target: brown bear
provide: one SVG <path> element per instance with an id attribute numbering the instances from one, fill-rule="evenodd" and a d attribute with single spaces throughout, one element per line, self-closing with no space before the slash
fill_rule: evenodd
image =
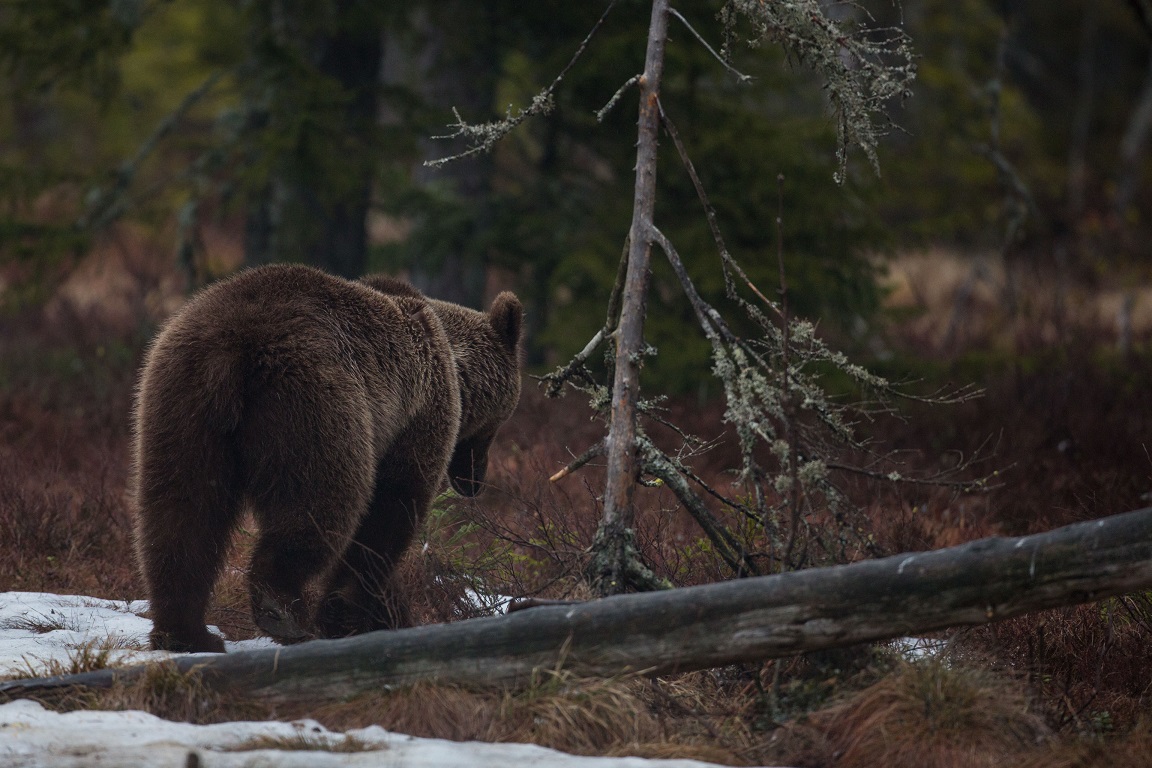
<path id="1" fill-rule="evenodd" d="M 151 345 L 142 370 L 135 412 L 135 488 L 137 557 L 151 600 L 153 649 L 224 652 L 222 640 L 205 629 L 205 610 L 233 533 L 245 509 L 250 509 L 260 529 L 248 572 L 252 610 L 257 626 L 278 640 L 292 642 L 315 636 L 330 637 L 409 625 L 405 602 L 391 583 L 392 572 L 445 480 L 462 495 L 475 496 L 484 484 L 488 450 L 496 432 L 518 403 L 521 371 L 518 351 L 523 307 L 513 293 L 500 293 L 487 313 L 427 298 L 405 282 L 381 276 L 351 282 L 305 266 L 273 265 L 247 270 L 200 291 L 167 323 Z M 319 576 L 325 578 L 315 611 L 305 610 L 304 588 Z"/>

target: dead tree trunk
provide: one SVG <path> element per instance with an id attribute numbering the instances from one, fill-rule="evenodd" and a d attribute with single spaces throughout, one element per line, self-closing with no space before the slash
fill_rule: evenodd
<path id="1" fill-rule="evenodd" d="M 595 538 L 589 573 L 601 594 L 616 594 L 628 587 L 649 588 L 655 580 L 640 562 L 632 539 L 633 495 L 637 472 L 636 449 L 636 421 L 649 269 L 655 199 L 657 150 L 660 115 L 658 98 L 663 68 L 669 5 L 668 0 L 653 0 L 644 72 L 638 80 L 640 99 L 633 216 L 630 229 L 630 244 L 619 326 L 616 335 L 615 366 L 610 427 L 607 442 L 607 472 L 603 518 Z"/>
<path id="2" fill-rule="evenodd" d="M 831 567 L 652 593 L 621 595 L 583 604 L 539 607 L 510 615 L 226 655 L 181 657 L 175 662 L 182 671 L 198 670 L 206 685 L 268 699 L 328 696 L 343 697 L 426 680 L 468 686 L 512 685 L 527 682 L 537 671 L 563 668 L 579 675 L 661 674 L 755 661 L 963 625 L 983 624 L 1038 610 L 1096 600 L 1152 587 L 1152 508 L 1018 538 L 990 538 L 950 548 Z M 68 686 L 104 687 L 142 674 L 143 666 L 61 677 L 0 683 L 0 699 Z"/>
<path id="3" fill-rule="evenodd" d="M 1078 79 L 1078 90 L 1072 120 L 1067 178 L 1067 204 L 1070 226 L 1076 228 L 1085 208 L 1088 179 L 1088 167 L 1087 156 L 1096 98 L 1096 79 L 1095 52 L 1100 21 L 1100 13 L 1096 3 L 1087 3 L 1084 7 L 1081 30 L 1080 50 L 1077 69 Z"/>
<path id="4" fill-rule="evenodd" d="M 1146 150 L 1148 136 L 1152 128 L 1152 52 L 1150 52 L 1143 87 L 1127 124 L 1120 146 L 1120 156 L 1119 171 L 1114 199 L 1114 207 L 1122 223 L 1127 222 L 1128 208 L 1136 194 L 1141 177 L 1141 171 L 1144 167 L 1142 160 Z"/>

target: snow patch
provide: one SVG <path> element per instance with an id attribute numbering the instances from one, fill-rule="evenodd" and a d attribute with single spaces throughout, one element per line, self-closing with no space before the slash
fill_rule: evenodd
<path id="1" fill-rule="evenodd" d="M 0 675 L 26 674 L 45 670 L 52 661 L 67 664 L 72 656 L 86 646 L 110 649 L 109 659 L 113 662 L 141 662 L 167 658 L 172 654 L 149 650 L 148 634 L 151 630 L 151 621 L 139 615 L 148 610 L 148 601 L 115 601 L 83 596 L 25 592 L 0 593 Z M 267 638 L 225 643 L 228 650 L 242 650 L 274 646 L 274 642 Z M 218 629 L 210 627 L 215 633 L 220 634 Z"/>
<path id="2" fill-rule="evenodd" d="M 171 722 L 140 711 L 79 711 L 59 713 L 43 708 L 38 702 L 21 699 L 0 705 L 0 765 L 4 768 L 90 768 L 103 765 L 142 768 L 170 768 L 174 766 L 210 766 L 214 768 L 346 768 L 394 766 L 409 768 L 508 768 L 707 768 L 714 765 L 692 760 L 580 757 L 529 744 L 496 744 L 428 739 L 392 733 L 377 726 L 342 733 L 330 731 L 311 719 L 288 722 L 235 722 L 205 725 Z M 0 592 L 0 676 L 22 676 L 45 669 L 51 660 L 65 663 L 85 645 L 114 648 L 110 655 L 115 661 L 138 662 L 167 658 L 172 654 L 147 650 L 151 621 L 138 615 L 148 610 L 147 601 L 117 601 L 46 593 Z M 229 652 L 275 646 L 269 638 L 225 643 Z M 352 738 L 363 751 L 333 752 L 291 746 L 339 747 Z"/>
<path id="3" fill-rule="evenodd" d="M 38 702 L 19 700 L 0 706 L 0 764 L 8 768 L 76 768 L 106 765 L 161 768 L 183 765 L 211 766 L 215 768 L 346 768 L 364 766 L 404 766 L 410 768 L 506 768 L 513 765 L 522 768 L 705 768 L 711 764 L 690 760 L 649 760 L 638 758 L 579 757 L 533 745 L 454 742 L 389 733 L 377 726 L 336 734 L 310 719 L 291 722 L 234 722 L 204 726 L 166 721 L 143 712 L 75 711 L 61 714 L 43 708 Z M 267 747 L 269 740 L 337 746 L 352 738 L 363 751 L 336 753 L 312 749 L 251 749 L 252 744 Z"/>

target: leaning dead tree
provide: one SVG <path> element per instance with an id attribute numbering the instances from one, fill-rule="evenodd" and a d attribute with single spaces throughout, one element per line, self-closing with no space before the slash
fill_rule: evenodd
<path id="1" fill-rule="evenodd" d="M 605 594 L 619 593 L 626 584 L 646 588 L 659 585 L 655 577 L 642 563 L 636 550 L 632 530 L 633 495 L 638 475 L 637 456 L 637 414 L 650 269 L 649 265 L 656 189 L 657 135 L 660 123 L 659 92 L 663 69 L 669 12 L 669 0 L 656 0 L 652 6 L 644 72 L 636 78 L 640 104 L 639 109 L 636 175 L 619 325 L 616 331 L 616 349 L 609 429 L 605 444 L 608 463 L 603 515 L 593 546 L 593 559 L 588 570 Z"/>
<path id="2" fill-rule="evenodd" d="M 859 147 L 874 167 L 886 103 L 906 95 L 915 71 L 905 35 L 897 29 L 870 29 L 854 22 L 854 11 L 831 20 L 818 0 L 772 3 L 755 0 L 725 0 L 719 14 L 725 39 L 718 52 L 668 0 L 652 0 L 644 70 L 626 81 L 597 115 L 602 119 L 634 87 L 639 99 L 633 214 L 603 327 L 569 363 L 544 378 L 548 395 L 557 396 L 570 385 L 585 392 L 607 425 L 607 434 L 552 479 L 557 480 L 601 456 L 607 460 L 602 519 L 593 541 L 586 573 L 602 594 L 669 587 L 643 563 L 633 534 L 636 485 L 659 483 L 670 489 L 700 525 L 712 548 L 735 576 L 761 575 L 850 559 L 851 546 L 879 554 L 866 535 L 869 525 L 838 490 L 837 473 L 855 473 L 890 481 L 906 481 L 856 435 L 854 424 L 861 414 L 826 394 L 821 373 L 834 368 L 880 403 L 905 394 L 823 344 L 813 325 L 790 316 L 779 211 L 776 218 L 780 284 L 775 300 L 751 281 L 726 246 L 719 224 L 689 153 L 660 97 L 669 25 L 687 28 L 686 45 L 703 45 L 739 83 L 751 80 L 732 65 L 731 52 L 738 43 L 777 45 L 821 77 L 839 130 L 837 182 L 845 180 L 848 147 Z M 727 407 L 725 418 L 739 441 L 742 458 L 732 489 L 712 488 L 693 472 L 688 458 L 707 447 L 683 432 L 684 445 L 674 453 L 661 448 L 647 434 L 640 416 L 661 422 L 656 399 L 641 397 L 640 380 L 645 357 L 653 353 L 644 336 L 653 245 L 667 258 L 712 350 L 714 376 L 722 382 Z M 668 136 L 695 190 L 714 241 L 727 299 L 742 311 L 744 335 L 699 294 L 675 245 L 660 229 L 656 215 L 657 163 L 661 130 Z M 471 126 L 458 115 L 450 138 L 465 139 L 468 149 L 441 162 L 489 149 L 520 122 L 551 109 L 556 88 L 590 45 L 617 3 L 613 0 L 558 77 L 523 109 L 501 121 Z M 601 351 L 609 369 L 604 376 L 593 373 L 588 362 Z M 840 459 L 834 446 L 867 457 L 862 464 Z M 964 399 L 971 393 L 963 390 L 932 399 L 945 402 Z M 736 534 L 732 519 L 755 535 Z M 951 477 L 921 479 L 951 483 Z"/>
<path id="3" fill-rule="evenodd" d="M 183 673 L 195 672 L 206 686 L 272 700 L 322 696 L 345 697 L 425 680 L 464 686 L 506 686 L 526 683 L 541 673 L 561 669 L 587 676 L 671 673 L 767 659 L 963 625 L 983 624 L 1038 610 L 1106 598 L 1152 587 L 1152 508 L 1018 538 L 990 538 L 951 548 L 653 593 L 621 595 L 587 603 L 534 608 L 506 616 L 477 619 L 236 654 L 183 656 L 172 661 Z M 0 682 L 0 698 L 25 696 L 68 687 L 106 687 L 140 678 L 148 667 L 130 667 L 76 675 Z"/>
<path id="4" fill-rule="evenodd" d="M 719 55 L 667 0 L 652 3 L 644 71 L 626 82 L 600 114 L 613 107 L 632 85 L 640 92 L 633 216 L 605 325 L 570 363 L 547 377 L 549 395 L 558 395 L 567 383 L 587 391 L 608 422 L 608 434 L 555 477 L 561 477 L 600 455 L 607 457 L 603 518 L 594 540 L 588 573 L 603 594 L 667 587 L 645 567 L 636 548 L 632 529 L 634 488 L 647 478 L 665 484 L 695 518 L 715 551 L 737 577 L 784 571 L 806 564 L 807 547 L 798 546 L 807 514 L 818 507 L 833 510 L 833 539 L 862 528 L 850 516 L 830 474 L 854 470 L 899 480 L 898 476 L 829 461 L 828 442 L 861 448 L 846 409 L 826 395 L 813 368 L 831 365 L 871 392 L 898 396 L 894 388 L 823 345 L 812 325 L 790 317 L 780 241 L 780 296 L 773 301 L 750 280 L 728 250 L 704 188 L 673 121 L 661 103 L 660 92 L 669 23 L 680 22 L 741 81 L 749 80 L 730 65 L 730 47 L 744 35 L 750 43 L 773 42 L 823 76 L 836 116 L 840 134 L 838 182 L 843 180 L 849 145 L 860 147 L 875 166 L 878 116 L 888 99 L 905 95 L 914 70 L 903 33 L 890 30 L 860 32 L 832 22 L 815 0 L 768 4 L 746 0 L 729 0 L 720 11 L 726 39 Z M 725 420 L 736 429 L 743 457 L 736 493 L 723 493 L 702 483 L 685 461 L 661 450 L 644 432 L 638 416 L 653 415 L 652 404 L 640 398 L 640 374 L 647 348 L 644 332 L 652 246 L 663 252 L 690 302 L 700 328 L 712 348 L 714 374 L 723 384 L 727 407 Z M 669 137 L 697 193 L 716 246 L 728 298 L 737 304 L 761 335 L 742 339 L 723 316 L 700 296 L 675 246 L 656 225 L 655 201 L 658 137 L 662 129 Z M 762 533 L 762 551 L 754 552 L 709 508 L 708 498 L 739 518 L 750 520 Z M 598 347 L 609 342 L 610 381 L 597 381 L 585 364 Z M 842 550 L 843 542 L 821 542 L 825 550 Z M 766 446 L 772 466 L 764 466 L 762 456 Z"/>

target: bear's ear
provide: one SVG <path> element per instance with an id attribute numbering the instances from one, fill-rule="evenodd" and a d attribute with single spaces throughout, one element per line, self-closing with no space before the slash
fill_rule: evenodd
<path id="1" fill-rule="evenodd" d="M 509 351 L 515 352 L 520 339 L 523 315 L 523 308 L 518 298 L 511 292 L 506 291 L 499 294 L 494 301 L 489 312 L 489 321 L 499 337 Z"/>

